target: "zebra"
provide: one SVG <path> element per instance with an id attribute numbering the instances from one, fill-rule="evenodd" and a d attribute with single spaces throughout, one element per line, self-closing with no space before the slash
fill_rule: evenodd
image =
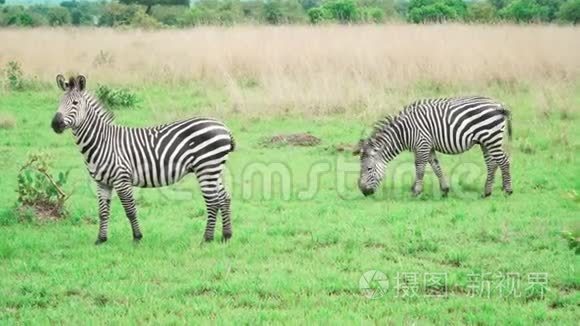
<path id="1" fill-rule="evenodd" d="M 59 134 L 70 128 L 86 164 L 89 174 L 96 183 L 99 211 L 99 230 L 96 245 L 107 242 L 108 224 L 111 197 L 113 190 L 117 193 L 131 226 L 134 241 L 139 242 L 143 237 L 139 226 L 133 190 L 133 186 L 146 188 L 167 186 L 177 182 L 189 173 L 194 173 L 199 183 L 207 210 L 207 222 L 204 235 L 204 241 L 212 241 L 218 212 L 221 211 L 224 242 L 232 237 L 231 213 L 230 208 L 231 198 L 224 186 L 221 176 L 229 153 L 235 150 L 235 143 L 231 133 L 223 123 L 210 118 L 195 118 L 147 128 L 135 128 L 117 125 L 113 122 L 113 115 L 92 95 L 86 89 L 86 78 L 80 75 L 67 81 L 60 73 L 56 78 L 58 87 L 64 92 L 60 104 L 51 124 L 53 130 Z"/>
<path id="2" fill-rule="evenodd" d="M 360 191 L 366 196 L 373 194 L 383 179 L 387 164 L 403 151 L 407 150 L 414 153 L 415 159 L 416 178 L 411 190 L 415 197 L 422 192 L 425 166 L 430 164 L 439 181 L 442 196 L 446 197 L 449 191 L 449 185 L 444 176 L 435 152 L 447 154 L 459 154 L 468 150 L 475 144 L 480 144 L 487 169 L 487 174 L 483 197 L 491 196 L 495 172 L 498 166 L 501 170 L 504 190 L 507 195 L 512 194 L 512 188 L 509 159 L 502 147 L 504 129 L 507 123 L 507 132 L 510 139 L 512 133 L 510 112 L 501 104 L 487 97 L 472 96 L 462 97 L 418 100 L 408 105 L 395 117 L 389 116 L 377 122 L 370 137 L 360 140 L 353 150 L 353 155 L 360 156 L 361 168 L 358 184 Z"/>

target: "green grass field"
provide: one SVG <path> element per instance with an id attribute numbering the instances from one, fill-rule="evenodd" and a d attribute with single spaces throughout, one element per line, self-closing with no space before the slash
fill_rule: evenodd
<path id="1" fill-rule="evenodd" d="M 382 191 L 367 199 L 356 188 L 358 159 L 336 149 L 335 145 L 355 143 L 372 121 L 339 114 L 325 117 L 251 117 L 218 109 L 210 96 L 199 87 L 138 89 L 138 96 L 145 98 L 136 109 L 116 111 L 118 123 L 143 126 L 195 115 L 213 115 L 222 118 L 233 131 L 238 145 L 228 164 L 227 181 L 234 197 L 232 203 L 234 238 L 228 243 L 200 244 L 205 224 L 204 205 L 194 176 L 166 189 L 137 190 L 139 217 L 145 239 L 134 246 L 129 225 L 116 196 L 113 200 L 108 243 L 94 247 L 97 232 L 97 204 L 93 187 L 70 132 L 56 136 L 49 127 L 60 96 L 56 89 L 33 92 L 7 92 L 0 94 L 0 112 L 16 123 L 0 130 L 0 324 L 103 324 L 208 322 L 253 324 L 271 322 L 297 323 L 417 323 L 516 324 L 547 323 L 576 325 L 580 313 L 580 281 L 578 259 L 561 232 L 579 232 L 580 178 L 580 135 L 578 107 L 543 114 L 531 90 L 500 94 L 501 100 L 509 104 L 513 112 L 514 138 L 507 146 L 512 157 L 513 196 L 505 197 L 500 188 L 500 174 L 496 175 L 496 187 L 491 198 L 481 199 L 486 169 L 478 147 L 460 156 L 440 156 L 443 169 L 453 185 L 448 199 L 441 198 L 435 176 L 428 169 L 424 195 L 414 199 L 410 193 L 413 171 L 411 154 L 403 154 L 389 167 Z M 72 170 L 65 191 L 74 193 L 67 203 L 70 218 L 54 222 L 19 222 L 15 211 L 18 170 L 29 154 L 41 151 L 52 155 L 54 171 Z M 262 139 L 278 133 L 308 132 L 323 140 L 315 147 L 262 147 Z M 361 291 L 361 277 L 368 271 L 380 271 L 365 275 L 386 276 L 370 282 L 371 291 Z M 578 87 L 568 94 L 577 98 L 569 103 L 580 103 Z"/>

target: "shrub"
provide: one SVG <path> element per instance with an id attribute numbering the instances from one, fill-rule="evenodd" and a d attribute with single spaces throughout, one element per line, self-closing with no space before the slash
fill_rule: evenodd
<path id="1" fill-rule="evenodd" d="M 131 26 L 145 29 L 152 29 L 159 28 L 163 26 L 163 24 L 162 24 L 154 18 L 148 15 L 144 10 L 140 9 L 135 12 L 135 13 L 130 19 L 130 24 Z"/>
<path id="2" fill-rule="evenodd" d="M 186 26 L 209 25 L 232 25 L 242 21 L 242 4 L 237 0 L 227 0 L 223 1 L 213 0 L 199 0 L 195 5 L 182 19 L 181 25 Z"/>
<path id="3" fill-rule="evenodd" d="M 124 108 L 132 108 L 136 105 L 137 101 L 137 96 L 133 93 L 128 90 L 124 89 L 114 89 L 104 85 L 99 85 L 96 92 L 97 96 L 104 105 L 111 109 Z"/>
<path id="4" fill-rule="evenodd" d="M 183 20 L 183 16 L 186 14 L 189 9 L 188 7 L 180 6 L 165 6 L 157 5 L 152 8 L 151 16 L 156 20 L 162 24 L 169 26 L 175 26 L 180 25 L 181 21 Z"/>
<path id="5" fill-rule="evenodd" d="M 436 22 L 440 22 L 456 20 L 458 17 L 456 11 L 452 8 L 446 5 L 442 2 L 436 2 L 429 5 L 412 8 L 409 12 L 408 20 L 414 23 Z"/>
<path id="6" fill-rule="evenodd" d="M 359 19 L 361 22 L 368 23 L 372 22 L 373 23 L 381 23 L 385 21 L 385 13 L 381 8 L 375 7 L 364 7 L 359 10 Z"/>
<path id="7" fill-rule="evenodd" d="M 329 0 L 324 2 L 323 8 L 329 15 L 333 19 L 342 23 L 354 22 L 357 18 L 358 8 L 354 0 Z"/>
<path id="8" fill-rule="evenodd" d="M 14 90 L 22 90 L 24 87 L 23 76 L 23 72 L 21 66 L 17 61 L 11 61 L 7 63 L 5 70 L 4 68 L 4 73 L 7 85 L 9 89 Z"/>
<path id="9" fill-rule="evenodd" d="M 264 3 L 263 8 L 263 16 L 266 22 L 270 24 L 280 24 L 283 19 L 283 15 L 281 5 L 281 1 L 277 0 L 269 0 Z"/>
<path id="10" fill-rule="evenodd" d="M 263 4 L 262 15 L 264 21 L 270 24 L 276 24 L 293 23 L 302 22 L 306 21 L 306 16 L 302 7 L 297 0 L 269 0 Z"/>
<path id="11" fill-rule="evenodd" d="M 408 20 L 414 23 L 433 22 L 440 22 L 458 20 L 464 19 L 467 13 L 467 7 L 463 0 L 411 0 L 408 9 Z"/>
<path id="12" fill-rule="evenodd" d="M 560 9 L 558 13 L 558 18 L 563 21 L 571 22 L 574 24 L 580 24 L 580 0 L 569 0 L 561 5 Z"/>
<path id="13" fill-rule="evenodd" d="M 307 13 L 308 13 L 309 19 L 312 24 L 317 24 L 325 20 L 325 15 L 324 10 L 320 7 L 315 7 L 310 9 L 309 9 Z"/>
<path id="14" fill-rule="evenodd" d="M 103 26 L 113 27 L 117 26 L 130 25 L 133 19 L 138 11 L 143 11 L 143 9 L 136 5 L 125 5 L 113 2 L 106 5 L 102 16 L 100 17 L 98 25 Z"/>
<path id="15" fill-rule="evenodd" d="M 497 12 L 496 7 L 492 3 L 488 2 L 482 2 L 478 1 L 476 2 L 472 2 L 469 4 L 466 19 L 471 22 L 483 23 L 487 23 L 492 22 L 496 20 Z"/>
<path id="16" fill-rule="evenodd" d="M 396 0 L 358 0 L 358 3 L 359 7 L 366 8 L 378 8 L 384 13 L 385 17 L 391 17 L 396 15 Z"/>
<path id="17" fill-rule="evenodd" d="M 71 15 L 69 11 L 65 8 L 61 7 L 52 7 L 48 10 L 47 15 L 48 23 L 52 26 L 56 26 L 69 25 L 71 22 Z"/>
<path id="18" fill-rule="evenodd" d="M 19 62 L 15 61 L 9 61 L 3 69 L 0 69 L 0 85 L 3 84 L 4 88 L 12 91 L 35 90 L 43 89 L 47 88 L 50 84 L 43 82 L 39 81 L 36 77 L 32 78 L 28 78 L 24 75 L 23 70 Z"/>
<path id="19" fill-rule="evenodd" d="M 67 216 L 64 205 L 68 197 L 61 188 L 67 183 L 69 171 L 63 172 L 59 172 L 56 179 L 50 172 L 47 156 L 42 154 L 32 154 L 22 168 L 21 168 L 17 177 L 18 181 L 18 186 L 17 190 L 18 194 L 17 205 L 20 218 L 26 220 L 30 220 L 32 215 L 42 219 L 54 219 Z"/>
<path id="20" fill-rule="evenodd" d="M 572 232 L 568 231 L 562 231 L 562 237 L 566 240 L 567 240 L 569 248 L 574 251 L 576 255 L 580 255 L 580 230 L 577 229 Z M 578 198 L 578 194 L 575 194 L 576 198 Z M 578 199 L 575 200 L 578 202 Z"/>

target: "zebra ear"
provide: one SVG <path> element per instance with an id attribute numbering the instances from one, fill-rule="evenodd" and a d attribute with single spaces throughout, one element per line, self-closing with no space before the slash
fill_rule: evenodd
<path id="1" fill-rule="evenodd" d="M 77 85 L 76 85 L 79 91 L 84 91 L 86 87 L 86 80 L 85 76 L 81 75 L 80 74 L 77 78 Z"/>
<path id="2" fill-rule="evenodd" d="M 357 156 L 360 155 L 361 150 L 364 144 L 364 140 L 362 138 L 355 146 L 353 149 L 353 156 Z"/>
<path id="3" fill-rule="evenodd" d="M 57 86 L 62 90 L 65 91 L 67 90 L 67 86 L 65 78 L 62 74 L 58 74 L 56 77 Z"/>

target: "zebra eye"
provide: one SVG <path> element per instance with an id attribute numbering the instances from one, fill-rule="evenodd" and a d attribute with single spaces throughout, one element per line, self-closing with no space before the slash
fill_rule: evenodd
<path id="1" fill-rule="evenodd" d="M 71 103 L 74 105 L 78 105 L 78 101 L 75 100 Z"/>

